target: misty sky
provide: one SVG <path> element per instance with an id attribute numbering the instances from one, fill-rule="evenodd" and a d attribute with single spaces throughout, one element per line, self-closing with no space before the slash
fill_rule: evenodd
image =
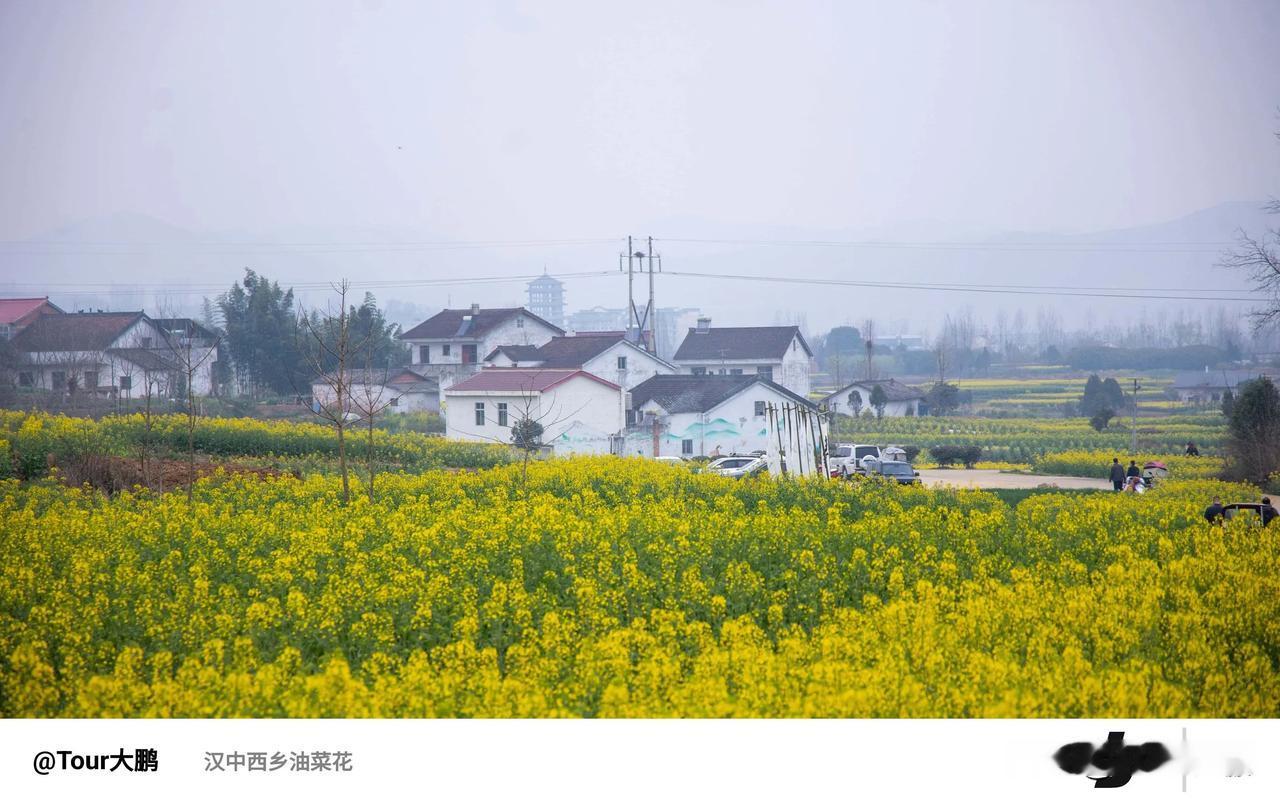
<path id="1" fill-rule="evenodd" d="M 1280 3 L 1274 2 L 543 2 L 69 2 L 65 0 L 0 0 L 0 241 L 37 237 L 79 221 L 119 214 L 146 215 L 186 229 L 262 237 L 296 231 L 344 242 L 363 230 L 392 230 L 445 239 L 540 239 L 604 237 L 721 227 L 901 232 L 1090 231 L 1166 220 L 1227 201 L 1256 201 L 1280 191 Z M 9 277 L 23 265 L 0 260 Z"/>

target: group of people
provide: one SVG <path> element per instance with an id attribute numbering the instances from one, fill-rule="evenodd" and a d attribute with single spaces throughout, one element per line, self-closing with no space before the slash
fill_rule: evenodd
<path id="1" fill-rule="evenodd" d="M 1127 469 L 1119 463 L 1118 458 L 1113 458 L 1113 463 L 1110 469 L 1109 477 L 1113 484 L 1115 491 L 1143 492 L 1145 488 L 1141 475 L 1141 471 L 1132 459 Z"/>
<path id="2" fill-rule="evenodd" d="M 1221 524 L 1227 517 L 1226 510 L 1219 497 L 1215 496 L 1211 505 L 1204 510 L 1204 517 L 1208 522 Z M 1280 515 L 1280 511 L 1272 504 L 1270 497 L 1264 496 L 1257 508 L 1261 518 L 1261 523 L 1265 527 L 1274 519 Z"/>

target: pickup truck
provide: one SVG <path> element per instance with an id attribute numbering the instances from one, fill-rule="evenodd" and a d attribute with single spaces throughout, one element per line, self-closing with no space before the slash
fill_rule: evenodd
<path id="1" fill-rule="evenodd" d="M 880 447 L 876 445 L 837 443 L 832 450 L 828 462 L 833 473 L 843 478 L 847 478 L 864 473 L 863 459 L 869 455 L 878 461 L 882 456 Z"/>

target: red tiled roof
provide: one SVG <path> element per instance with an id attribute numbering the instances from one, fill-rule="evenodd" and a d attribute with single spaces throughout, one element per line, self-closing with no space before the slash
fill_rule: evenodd
<path id="1" fill-rule="evenodd" d="M 487 368 L 445 390 L 446 394 L 480 391 L 487 392 L 540 392 L 550 389 L 575 377 L 581 376 L 615 389 L 620 389 L 618 385 L 581 370 L 568 369 Z"/>
<path id="2" fill-rule="evenodd" d="M 0 299 L 0 324 L 12 325 L 21 321 L 28 316 L 37 311 L 43 306 L 47 305 L 57 312 L 62 312 L 44 296 L 40 298 L 10 298 Z"/>

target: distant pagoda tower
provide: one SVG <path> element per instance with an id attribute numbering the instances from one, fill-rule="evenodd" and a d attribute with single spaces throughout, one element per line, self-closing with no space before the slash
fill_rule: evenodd
<path id="1" fill-rule="evenodd" d="M 548 275 L 544 267 L 544 275 L 528 283 L 527 288 L 528 300 L 527 307 L 529 311 L 556 326 L 563 329 L 565 325 L 564 283 Z"/>

